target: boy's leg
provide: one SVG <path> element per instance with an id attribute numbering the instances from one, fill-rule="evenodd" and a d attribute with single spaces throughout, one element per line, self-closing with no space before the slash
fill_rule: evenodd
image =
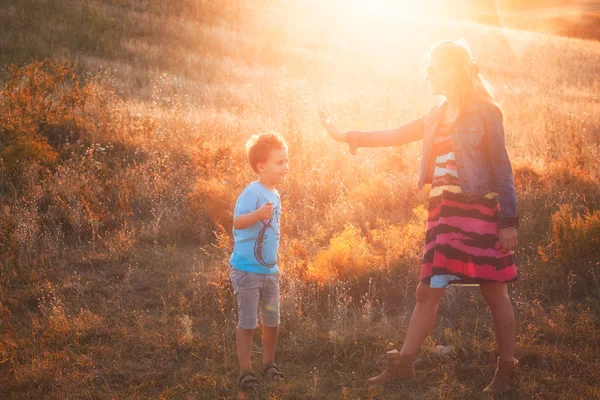
<path id="1" fill-rule="evenodd" d="M 252 339 L 254 330 L 250 329 L 245 329 L 239 326 L 238 326 L 236 330 L 236 348 L 238 356 L 239 361 L 240 373 L 252 370 L 251 359 Z"/>
<path id="2" fill-rule="evenodd" d="M 263 364 L 271 363 L 274 362 L 275 353 L 277 344 L 279 327 L 278 326 L 272 327 L 267 326 L 263 326 L 262 332 L 263 352 Z"/>
<path id="3" fill-rule="evenodd" d="M 233 269 L 231 271 L 231 279 L 238 311 L 238 325 L 236 331 L 236 348 L 240 365 L 240 373 L 252 370 L 251 361 L 252 340 L 255 327 L 256 329 L 258 314 L 258 304 L 260 296 L 260 289 L 261 281 L 259 276 L 250 272 L 241 271 Z"/>
<path id="4" fill-rule="evenodd" d="M 262 333 L 263 351 L 263 364 L 274 363 L 275 354 L 277 343 L 280 319 L 279 306 L 279 271 L 273 274 L 267 275 L 266 274 L 260 297 L 259 305 L 263 327 Z"/>

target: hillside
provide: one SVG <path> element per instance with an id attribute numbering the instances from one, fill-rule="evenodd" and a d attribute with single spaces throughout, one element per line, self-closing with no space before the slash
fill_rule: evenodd
<path id="1" fill-rule="evenodd" d="M 276 130 L 289 142 L 291 173 L 281 192 L 285 212 L 282 224 L 282 321 L 278 361 L 289 378 L 280 385 L 266 385 L 253 397 L 276 399 L 317 398 L 477 399 L 492 375 L 496 354 L 491 319 L 477 288 L 459 287 L 446 290 L 434 332 L 423 348 L 415 382 L 382 388 L 364 388 L 364 380 L 382 369 L 384 350 L 401 345 L 412 309 L 423 240 L 427 190 L 416 189 L 419 144 L 393 149 L 363 149 L 354 157 L 327 136 L 317 120 L 318 108 L 330 112 L 342 129 L 390 127 L 424 114 L 435 101 L 422 81 L 422 63 L 427 49 L 438 40 L 465 37 L 504 109 L 506 138 L 514 169 L 521 223 L 517 256 L 520 281 L 510 287 L 517 318 L 518 357 L 521 363 L 518 393 L 505 398 L 546 399 L 600 399 L 600 274 L 598 238 L 600 234 L 600 42 L 418 15 L 408 9 L 385 12 L 359 1 L 349 8 L 310 2 L 174 1 L 27 0 L 0 5 L 0 66 L 3 88 L 0 115 L 0 398 L 243 398 L 236 385 L 235 314 L 227 261 L 231 247 L 231 218 L 236 196 L 254 177 L 244 158 L 243 144 L 252 133 Z M 452 346 L 451 355 L 438 354 L 436 345 Z M 260 352 L 260 338 L 255 335 L 256 355 Z"/>

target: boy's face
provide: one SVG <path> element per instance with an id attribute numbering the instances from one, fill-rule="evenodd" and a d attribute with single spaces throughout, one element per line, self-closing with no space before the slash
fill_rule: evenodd
<path id="1" fill-rule="evenodd" d="M 289 169 L 289 161 L 287 148 L 282 148 L 273 150 L 268 154 L 266 162 L 258 162 L 257 167 L 259 171 L 259 176 L 264 179 L 269 183 L 273 185 L 282 184 L 284 183 Z"/>

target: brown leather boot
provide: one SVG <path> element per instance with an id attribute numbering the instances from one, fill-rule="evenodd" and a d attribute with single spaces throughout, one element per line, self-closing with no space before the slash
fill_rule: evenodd
<path id="1" fill-rule="evenodd" d="M 497 368 L 494 377 L 492 381 L 483 391 L 484 393 L 493 394 L 500 394 L 509 391 L 513 388 L 511 385 L 515 370 L 519 360 L 514 359 L 511 361 L 502 361 L 498 358 Z"/>
<path id="2" fill-rule="evenodd" d="M 387 352 L 387 362 L 385 371 L 377 376 L 367 380 L 367 385 L 385 383 L 397 380 L 408 380 L 415 377 L 415 372 L 412 364 L 415 357 L 413 356 L 401 356 L 399 352 L 395 349 Z"/>

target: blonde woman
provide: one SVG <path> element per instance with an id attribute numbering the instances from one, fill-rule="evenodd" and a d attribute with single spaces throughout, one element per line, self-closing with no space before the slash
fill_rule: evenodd
<path id="1" fill-rule="evenodd" d="M 481 77 L 467 45 L 463 40 L 438 42 L 428 53 L 425 78 L 429 83 L 431 94 L 444 96 L 446 100 L 421 118 L 391 130 L 340 132 L 324 112 L 320 114 L 323 125 L 334 140 L 348 143 L 352 154 L 360 147 L 396 146 L 423 139 L 419 187 L 431 183 L 425 244 L 419 282 L 416 292 L 416 303 L 402 349 L 387 352 L 387 366 L 383 373 L 368 380 L 369 385 L 414 378 L 413 362 L 423 343 L 434 327 L 439 302 L 445 287 L 451 284 L 479 284 L 482 295 L 490 307 L 499 350 L 495 376 L 483 392 L 495 394 L 510 391 L 512 375 L 518 362 L 514 357 L 515 339 L 515 323 L 513 311 L 506 284 L 518 280 L 512 250 L 517 244 L 517 231 L 518 221 L 512 167 L 505 147 L 502 110 L 494 101 L 490 87 Z"/>

